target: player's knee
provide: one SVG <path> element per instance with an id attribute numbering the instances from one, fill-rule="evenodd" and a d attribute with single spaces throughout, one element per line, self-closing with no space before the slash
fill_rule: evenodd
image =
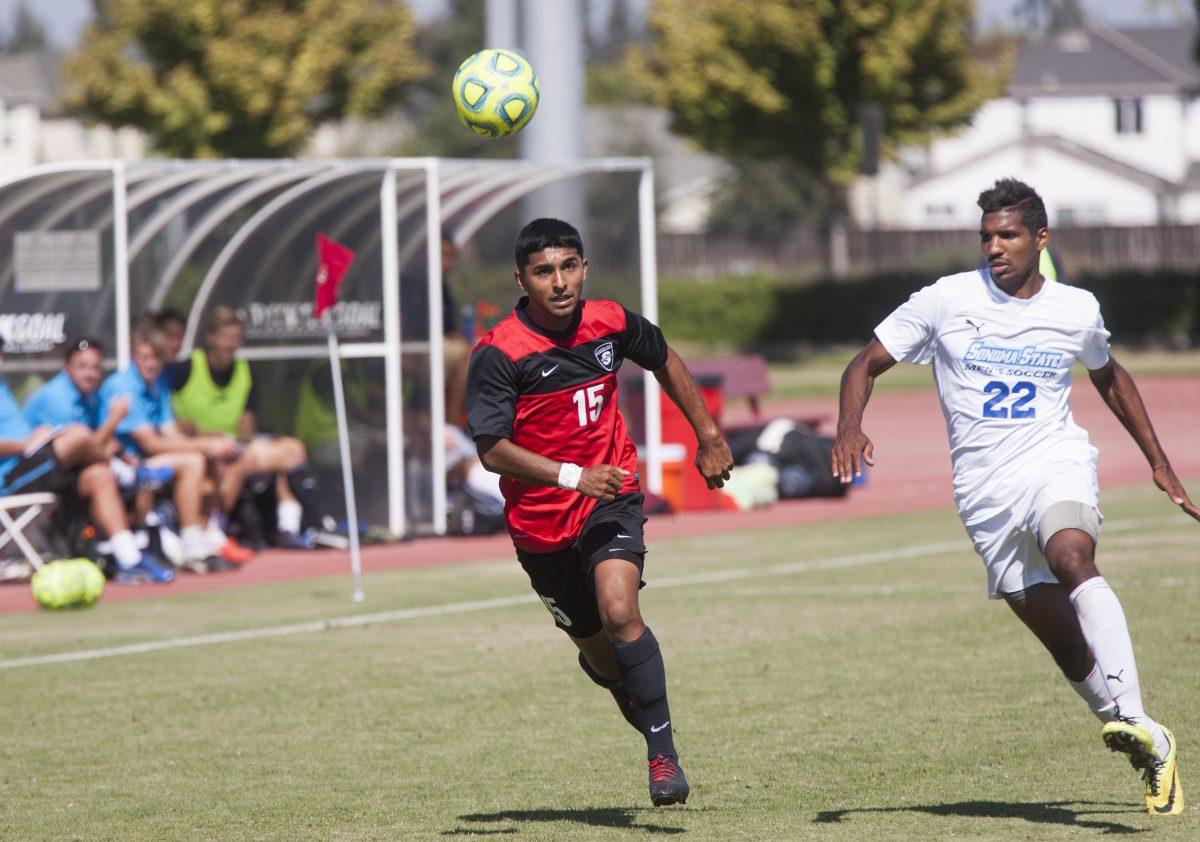
<path id="1" fill-rule="evenodd" d="M 285 470 L 290 470 L 298 466 L 307 460 L 307 453 L 304 444 L 296 438 L 288 436 L 284 436 L 279 439 L 279 443 L 285 462 Z"/>
<path id="2" fill-rule="evenodd" d="M 609 599 L 601 606 L 601 618 L 606 632 L 611 640 L 615 642 L 627 642 L 635 639 L 641 634 L 643 626 L 636 598 L 622 596 Z"/>
<path id="3" fill-rule="evenodd" d="M 90 497 L 109 491 L 115 493 L 117 489 L 116 481 L 109 467 L 102 463 L 94 463 L 83 469 L 79 475 L 79 489 L 85 495 Z"/>
<path id="4" fill-rule="evenodd" d="M 206 460 L 203 454 L 198 452 L 180 454 L 176 466 L 176 475 L 181 476 L 192 482 L 202 477 L 206 470 Z"/>
<path id="5" fill-rule="evenodd" d="M 1061 580 L 1074 581 L 1087 574 L 1093 567 L 1093 559 L 1094 553 L 1090 542 L 1073 540 L 1058 542 L 1047 554 L 1047 561 L 1053 573 Z"/>

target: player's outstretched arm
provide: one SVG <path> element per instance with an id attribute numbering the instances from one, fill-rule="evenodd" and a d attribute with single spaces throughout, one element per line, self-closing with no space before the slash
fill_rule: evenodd
<path id="1" fill-rule="evenodd" d="M 482 463 L 487 470 L 521 482 L 546 486 L 555 486 L 577 491 L 585 496 L 605 501 L 612 501 L 620 491 L 628 472 L 612 465 L 599 465 L 582 468 L 555 461 L 516 445 L 510 439 L 481 435 L 476 438 L 477 452 Z"/>
<path id="2" fill-rule="evenodd" d="M 874 467 L 873 444 L 861 429 L 863 415 L 872 390 L 875 378 L 892 367 L 896 361 L 876 337 L 850 361 L 841 378 L 837 434 L 831 457 L 832 474 L 848 485 L 856 475 L 860 477 L 862 462 Z"/>
<path id="3" fill-rule="evenodd" d="M 731 452 L 718 427 L 708 410 L 694 380 L 683 361 L 672 349 L 668 348 L 666 363 L 653 372 L 659 383 L 670 398 L 683 413 L 692 427 L 697 438 L 698 448 L 695 464 L 698 471 L 705 478 L 708 488 L 721 488 L 729 478 L 733 463 Z"/>
<path id="4" fill-rule="evenodd" d="M 1131 375 L 1110 355 L 1108 362 L 1104 367 L 1089 371 L 1090 378 L 1105 402 L 1141 449 L 1151 467 L 1153 480 L 1158 487 L 1168 494 L 1172 501 L 1191 517 L 1200 520 L 1200 510 L 1189 498 L 1183 486 L 1171 467 L 1164 450 L 1158 440 L 1139 392 Z"/>

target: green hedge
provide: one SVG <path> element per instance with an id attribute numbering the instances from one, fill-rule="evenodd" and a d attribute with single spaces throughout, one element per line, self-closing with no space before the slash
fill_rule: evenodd
<path id="1" fill-rule="evenodd" d="M 745 348 L 801 342 L 865 342 L 873 327 L 915 290 L 933 281 L 940 273 L 907 270 L 834 282 L 829 279 L 805 284 L 794 279 L 756 276 L 719 278 L 711 281 L 676 279 L 660 279 L 660 319 L 667 336 L 674 341 L 729 344 Z M 1116 341 L 1131 343 L 1176 343 L 1200 344 L 1200 269 L 1194 271 L 1172 270 L 1116 270 L 1100 273 L 1081 273 L 1071 282 L 1094 293 L 1100 301 L 1105 320 Z"/>

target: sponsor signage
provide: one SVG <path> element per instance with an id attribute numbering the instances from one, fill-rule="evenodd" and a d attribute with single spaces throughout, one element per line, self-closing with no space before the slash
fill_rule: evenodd
<path id="1" fill-rule="evenodd" d="M 237 310 L 245 325 L 244 337 L 249 341 L 295 340 L 324 339 L 326 335 L 320 321 L 313 317 L 313 304 L 309 302 L 250 302 Z M 378 301 L 344 300 L 336 303 L 330 309 L 337 334 L 342 339 L 360 339 L 369 338 L 382 331 L 382 303 Z"/>
<path id="2" fill-rule="evenodd" d="M 93 230 L 69 230 L 65 231 L 31 231 L 17 232 L 14 237 L 15 291 L 21 293 L 81 291 L 95 292 L 100 290 L 102 279 L 101 232 Z"/>
<path id="3" fill-rule="evenodd" d="M 67 339 L 65 328 L 67 314 L 62 312 L 51 313 L 10 313 L 0 314 L 0 335 L 4 341 L 4 350 L 5 354 L 40 353 L 53 350 Z"/>

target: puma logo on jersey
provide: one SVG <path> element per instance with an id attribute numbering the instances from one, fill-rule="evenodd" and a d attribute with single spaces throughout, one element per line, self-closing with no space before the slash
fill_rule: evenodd
<path id="1" fill-rule="evenodd" d="M 983 323 L 976 324 L 975 322 L 970 319 L 965 319 L 966 323 L 973 328 L 978 335 L 980 334 Z"/>
<path id="2" fill-rule="evenodd" d="M 541 377 L 545 378 L 554 372 L 558 368 L 560 364 L 556 364 L 556 365 L 548 369 L 543 369 L 541 372 Z"/>

